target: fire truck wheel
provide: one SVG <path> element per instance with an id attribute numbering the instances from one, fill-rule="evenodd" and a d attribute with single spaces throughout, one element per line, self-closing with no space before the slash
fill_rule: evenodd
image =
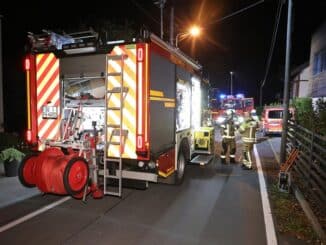
<path id="1" fill-rule="evenodd" d="M 32 188 L 30 187 L 35 187 L 35 185 L 33 182 L 33 171 L 35 162 L 37 155 L 38 154 L 32 154 L 25 156 L 22 160 L 20 166 L 19 164 L 18 172 L 18 176 L 20 183 L 26 187 Z"/>
<path id="2" fill-rule="evenodd" d="M 182 141 L 180 146 L 179 148 L 177 160 L 177 170 L 175 174 L 175 184 L 179 185 L 180 184 L 182 183 L 184 175 L 186 165 L 187 161 L 186 156 L 187 156 L 188 144 L 183 141 Z"/>
<path id="3" fill-rule="evenodd" d="M 84 158 L 80 157 L 76 157 L 74 158 L 73 158 L 68 162 L 64 171 L 63 177 L 63 181 L 65 189 L 70 196 L 74 196 L 77 194 L 81 193 L 84 189 L 89 180 L 89 167 L 87 162 Z"/>

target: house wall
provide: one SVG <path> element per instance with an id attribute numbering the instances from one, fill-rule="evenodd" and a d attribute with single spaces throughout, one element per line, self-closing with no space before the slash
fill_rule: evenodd
<path id="1" fill-rule="evenodd" d="M 311 85 L 312 83 L 311 97 L 326 97 L 326 20 L 315 33 L 312 37 L 311 46 L 310 58 L 311 74 Z"/>
<path id="2" fill-rule="evenodd" d="M 311 71 L 310 66 L 306 68 L 300 73 L 299 88 L 298 93 L 298 97 L 307 97 L 311 95 L 312 85 L 310 80 L 309 82 L 309 79 L 311 75 Z"/>
<path id="3" fill-rule="evenodd" d="M 307 64 L 305 67 L 299 68 L 301 70 L 293 77 L 292 77 L 291 83 L 292 81 L 291 93 L 290 91 L 291 98 L 300 97 L 310 97 L 311 93 L 311 89 L 312 85 L 310 77 L 311 77 L 311 70 L 309 65 Z"/>

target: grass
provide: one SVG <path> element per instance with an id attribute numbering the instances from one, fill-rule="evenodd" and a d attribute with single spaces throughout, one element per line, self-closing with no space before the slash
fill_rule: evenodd
<path id="1" fill-rule="evenodd" d="M 305 214 L 302 209 L 295 197 L 291 194 L 280 192 L 278 188 L 277 184 L 272 184 L 269 188 L 269 195 L 273 212 L 274 217 L 276 221 L 276 229 L 282 234 L 294 236 L 298 239 L 303 240 L 310 244 L 323 244 L 318 238 Z"/>

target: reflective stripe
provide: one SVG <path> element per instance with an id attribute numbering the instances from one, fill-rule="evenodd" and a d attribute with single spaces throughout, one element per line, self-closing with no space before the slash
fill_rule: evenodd
<path id="1" fill-rule="evenodd" d="M 230 158 L 235 158 L 235 155 L 231 155 L 230 153 Z"/>
<path id="2" fill-rule="evenodd" d="M 221 155 L 220 158 L 224 158 L 223 159 L 227 157 L 225 155 Z"/>
<path id="3" fill-rule="evenodd" d="M 125 142 L 122 157 L 127 158 L 133 159 L 137 158 L 136 151 L 136 48 L 128 48 L 125 46 L 115 46 L 111 53 L 108 55 L 121 55 L 126 53 L 127 57 L 124 61 L 123 73 L 124 85 L 128 90 L 126 97 L 124 100 L 123 111 L 123 129 L 128 131 L 127 138 Z M 112 73 L 121 72 L 121 60 L 112 60 L 108 59 L 107 69 L 108 73 Z M 107 118 L 107 124 L 120 125 L 120 110 L 115 111 L 109 110 L 107 111 L 111 114 Z M 110 76 L 108 78 L 108 91 L 114 87 L 119 87 L 121 83 L 120 77 Z M 108 105 L 106 106 L 113 107 L 120 107 L 120 95 L 121 94 L 117 93 L 112 94 Z M 119 157 L 120 145 L 110 145 L 110 146 L 107 152 L 108 157 Z M 119 136 L 114 136 L 115 138 L 111 140 L 119 142 Z M 108 132 L 108 140 L 112 131 L 109 127 Z"/>
<path id="4" fill-rule="evenodd" d="M 60 98 L 59 94 L 60 90 L 59 81 L 59 61 L 52 52 L 45 54 L 38 54 L 36 57 L 36 65 L 37 69 L 36 73 L 37 85 L 36 91 L 37 95 L 37 118 L 38 136 L 40 140 L 44 140 L 48 139 L 57 140 L 59 137 L 60 115 Z M 48 104 L 48 102 L 52 102 L 49 105 L 57 107 L 58 115 L 58 119 L 43 119 L 42 114 L 42 107 Z"/>
<path id="5" fill-rule="evenodd" d="M 256 143 L 256 138 L 254 138 L 242 137 L 243 142 L 254 143 Z"/>
<path id="6" fill-rule="evenodd" d="M 236 137 L 234 136 L 224 136 L 223 134 L 222 138 L 230 139 L 234 139 Z"/>

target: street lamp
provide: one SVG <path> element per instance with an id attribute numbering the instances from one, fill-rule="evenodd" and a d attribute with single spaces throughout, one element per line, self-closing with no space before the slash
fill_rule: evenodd
<path id="1" fill-rule="evenodd" d="M 190 36 L 196 37 L 200 35 L 201 31 L 201 28 L 195 25 L 193 26 L 186 32 L 178 33 L 176 36 L 176 42 L 175 46 L 178 47 L 179 38 L 181 37 L 180 41 L 181 41 L 187 37 Z"/>
<path id="2" fill-rule="evenodd" d="M 234 72 L 232 71 L 230 71 L 231 78 L 230 83 L 230 95 L 233 95 L 233 76 Z"/>

